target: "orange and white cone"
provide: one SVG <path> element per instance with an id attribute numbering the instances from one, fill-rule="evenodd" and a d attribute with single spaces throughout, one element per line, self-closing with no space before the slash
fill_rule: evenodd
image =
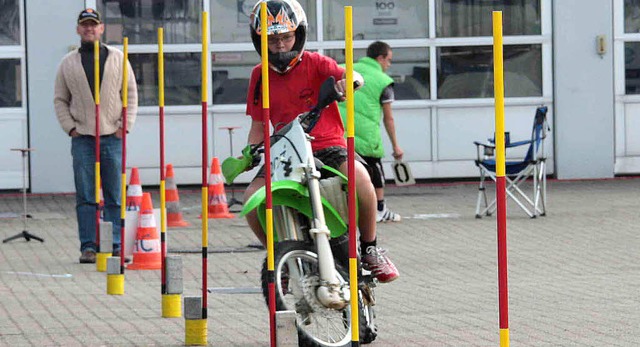
<path id="1" fill-rule="evenodd" d="M 102 221 L 104 221 L 104 217 L 105 204 L 103 190 L 101 186 L 100 188 L 100 199 L 99 203 L 100 219 Z"/>
<path id="2" fill-rule="evenodd" d="M 139 211 L 140 209 L 143 197 L 143 193 L 141 185 L 138 171 L 138 167 L 133 167 L 131 171 L 131 176 L 128 188 L 127 189 L 126 206 L 126 210 Z"/>
<path id="3" fill-rule="evenodd" d="M 184 220 L 180 208 L 179 195 L 175 181 L 173 168 L 172 164 L 168 164 L 166 168 L 166 184 L 165 193 L 167 217 L 167 223 L 168 227 L 184 227 L 189 226 L 191 224 Z"/>
<path id="4" fill-rule="evenodd" d="M 143 193 L 142 203 L 138 219 L 138 225 L 133 252 L 133 260 L 131 264 L 127 266 L 127 269 L 136 270 L 154 270 L 161 269 L 161 243 L 157 229 L 150 193 Z"/>
<path id="5" fill-rule="evenodd" d="M 226 195 L 224 188 L 224 182 L 220 167 L 219 161 L 217 157 L 214 157 L 212 161 L 211 171 L 208 184 L 209 197 L 208 206 L 208 218 L 235 218 L 233 214 L 229 213 Z"/>

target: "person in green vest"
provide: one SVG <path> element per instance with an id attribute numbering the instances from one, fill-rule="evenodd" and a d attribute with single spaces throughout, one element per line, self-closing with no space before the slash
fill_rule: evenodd
<path id="1" fill-rule="evenodd" d="M 355 122 L 355 151 L 366 161 L 371 179 L 374 185 L 377 199 L 377 222 L 397 222 L 401 220 L 401 216 L 387 208 L 384 199 L 384 187 L 385 179 L 381 160 L 385 155 L 382 142 L 380 120 L 382 119 L 393 149 L 393 157 L 397 160 L 401 160 L 403 156 L 403 151 L 398 144 L 391 105 L 394 100 L 393 79 L 386 74 L 386 70 L 390 67 L 392 59 L 392 50 L 386 42 L 376 41 L 369 45 L 367 49 L 367 56 L 360 59 L 354 64 L 354 70 L 362 75 L 365 83 L 354 95 Z M 346 125 L 346 102 L 341 102 L 339 108 L 344 122 Z"/>

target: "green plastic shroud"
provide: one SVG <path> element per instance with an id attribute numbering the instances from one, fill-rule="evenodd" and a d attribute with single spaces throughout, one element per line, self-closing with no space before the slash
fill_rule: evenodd
<path id="1" fill-rule="evenodd" d="M 312 217 L 312 210 L 309 198 L 309 192 L 306 186 L 297 182 L 284 180 L 272 183 L 272 202 L 273 206 L 285 206 L 290 207 L 310 218 Z M 329 228 L 331 238 L 335 238 L 345 234 L 348 230 L 348 226 L 340 215 L 323 196 L 321 201 L 323 206 L 327 227 Z M 245 202 L 242 210 L 239 216 L 244 216 L 255 209 L 257 210 L 259 220 L 264 230 L 266 230 L 266 187 L 262 187 Z M 346 184 L 346 177 L 336 170 L 326 166 L 322 169 L 326 169 L 338 175 Z M 274 232 L 274 241 L 277 241 L 277 237 Z"/>

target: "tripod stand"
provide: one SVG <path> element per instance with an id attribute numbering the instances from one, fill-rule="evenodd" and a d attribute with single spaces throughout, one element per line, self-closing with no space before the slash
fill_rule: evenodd
<path id="1" fill-rule="evenodd" d="M 26 192 L 27 188 L 26 179 L 26 167 L 27 153 L 34 150 L 30 148 L 15 148 L 10 151 L 20 151 L 22 154 L 22 165 L 23 187 L 22 186 L 23 213 L 22 217 L 24 230 L 22 232 L 10 237 L 3 240 L 3 244 L 19 238 L 25 238 L 27 242 L 33 239 L 41 242 L 45 241 L 41 238 L 32 234 L 27 231 L 27 218 L 32 218 L 32 216 L 27 213 L 27 203 Z"/>
<path id="2" fill-rule="evenodd" d="M 221 127 L 218 129 L 227 129 L 229 133 L 230 155 L 232 158 L 233 156 L 233 140 L 232 142 L 233 133 L 235 129 L 239 129 L 240 127 L 235 126 L 230 126 L 228 127 Z M 235 198 L 235 192 L 233 188 L 233 183 L 227 185 L 231 188 L 231 197 L 228 201 L 228 207 L 231 208 L 231 206 L 236 205 L 243 205 L 243 202 L 240 201 Z"/>

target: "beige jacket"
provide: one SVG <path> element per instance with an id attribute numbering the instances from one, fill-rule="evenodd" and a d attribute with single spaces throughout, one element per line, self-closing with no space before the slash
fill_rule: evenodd
<path id="1" fill-rule="evenodd" d="M 83 135 L 95 135 L 95 102 L 81 60 L 81 55 L 77 49 L 65 55 L 59 66 L 55 83 L 54 100 L 55 112 L 63 130 L 68 134 L 75 128 L 77 132 Z M 100 135 L 109 135 L 115 133 L 117 129 L 122 127 L 122 97 L 121 93 L 123 76 L 122 69 L 123 54 L 120 50 L 106 45 L 109 53 L 106 60 L 100 88 Z M 138 102 L 137 95 L 137 87 L 135 77 L 130 65 L 128 65 L 127 131 L 131 131 L 136 118 Z"/>

